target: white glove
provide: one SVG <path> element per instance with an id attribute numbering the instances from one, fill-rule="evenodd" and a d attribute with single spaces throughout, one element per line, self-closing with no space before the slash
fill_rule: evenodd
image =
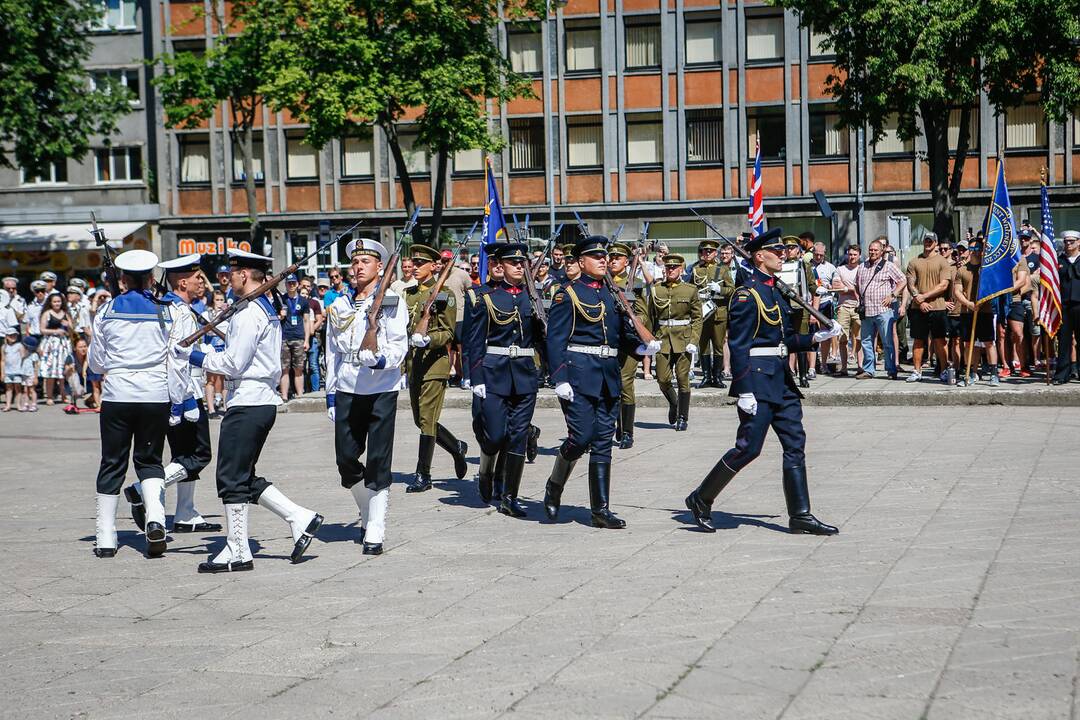
<path id="1" fill-rule="evenodd" d="M 831 338 L 840 336 L 842 332 L 842 328 L 838 321 L 833 320 L 831 325 L 828 329 L 819 330 L 813 334 L 813 342 L 817 343 Z"/>
<path id="2" fill-rule="evenodd" d="M 563 382 L 556 385 L 554 389 L 557 396 L 561 399 L 569 402 L 573 400 L 574 394 L 573 390 L 570 384 L 566 382 Z"/>
<path id="3" fill-rule="evenodd" d="M 706 287 L 709 291 L 713 293 L 718 294 L 722 292 L 722 288 L 720 284 L 714 281 L 707 283 Z"/>
<path id="4" fill-rule="evenodd" d="M 200 410 L 194 398 L 191 398 L 183 404 L 183 420 L 194 423 L 199 421 L 200 416 Z"/>
<path id="5" fill-rule="evenodd" d="M 371 367 L 378 363 L 378 359 L 372 351 L 360 349 L 357 353 L 356 357 L 359 364 L 365 367 Z"/>
<path id="6" fill-rule="evenodd" d="M 410 339 L 410 343 L 413 347 L 422 348 L 427 347 L 431 341 L 430 337 L 425 335 L 421 335 L 418 333 L 413 333 Z"/>
<path id="7" fill-rule="evenodd" d="M 659 352 L 662 343 L 658 340 L 651 341 L 653 342 L 640 344 L 636 350 L 635 354 L 643 356 L 652 356 Z"/>
<path id="8" fill-rule="evenodd" d="M 479 384 L 471 387 L 472 394 L 477 397 L 481 399 L 486 399 L 486 384 Z"/>
<path id="9" fill-rule="evenodd" d="M 180 424 L 182 420 L 183 409 L 182 408 L 182 404 L 176 403 L 171 406 L 170 414 L 168 422 L 170 427 L 174 427 Z"/>
<path id="10" fill-rule="evenodd" d="M 327 417 L 332 423 L 336 421 L 336 407 L 329 407 L 327 410 Z"/>
<path id="11" fill-rule="evenodd" d="M 739 395 L 737 402 L 737 407 L 750 415 L 755 415 L 758 405 L 755 397 L 753 393 L 744 393 Z"/>
<path id="12" fill-rule="evenodd" d="M 694 355 L 698 355 L 698 347 L 692 343 L 687 344 L 685 349 L 687 353 Z"/>

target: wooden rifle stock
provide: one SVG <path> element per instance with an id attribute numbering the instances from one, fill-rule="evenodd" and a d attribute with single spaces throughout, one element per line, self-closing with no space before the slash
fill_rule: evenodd
<path id="1" fill-rule="evenodd" d="M 609 272 L 604 274 L 604 280 L 606 285 L 615 298 L 621 311 L 629 317 L 637 333 L 644 343 L 648 344 L 656 340 L 653 334 L 636 315 L 625 296 L 614 282 Z"/>
<path id="2" fill-rule="evenodd" d="M 376 354 L 378 349 L 377 336 L 378 327 L 377 322 L 378 314 L 383 304 L 386 294 L 395 276 L 400 255 L 400 251 L 396 250 L 384 267 L 384 272 L 371 304 L 366 313 L 366 325 L 365 334 L 361 343 L 361 349 Z"/>
<path id="3" fill-rule="evenodd" d="M 413 329 L 413 334 L 427 335 L 431 320 L 434 305 L 448 278 L 454 267 L 452 258 L 446 262 L 435 283 L 432 287 L 431 295 L 424 304 L 421 315 Z"/>

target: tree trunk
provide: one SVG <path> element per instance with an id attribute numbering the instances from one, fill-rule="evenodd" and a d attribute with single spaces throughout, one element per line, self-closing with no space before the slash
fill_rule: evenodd
<path id="1" fill-rule="evenodd" d="M 245 122 L 242 132 L 241 151 L 244 174 L 245 197 L 249 222 L 250 239 L 254 248 L 258 238 L 259 226 L 256 180 L 253 171 L 253 134 L 252 123 Z"/>
<path id="2" fill-rule="evenodd" d="M 411 217 L 416 207 L 416 203 L 410 176 L 400 144 L 395 123 L 387 112 L 378 117 L 378 122 L 386 134 L 389 148 L 398 172 L 398 182 L 402 189 L 403 198 L 405 202 L 407 215 Z M 424 234 L 419 220 L 413 230 L 413 242 L 424 244 Z"/>
<path id="3" fill-rule="evenodd" d="M 931 195 L 933 200 L 934 214 L 933 230 L 940 239 L 951 238 L 952 230 L 953 199 L 950 193 L 949 170 L 948 126 L 949 108 L 942 104 L 933 104 L 924 102 L 920 104 L 920 113 L 923 121 L 927 147 L 927 157 Z"/>
<path id="4" fill-rule="evenodd" d="M 445 200 L 446 181 L 449 158 L 449 150 L 444 146 L 439 148 L 437 155 L 437 163 L 438 173 L 435 188 L 431 222 L 429 231 L 432 241 L 436 246 L 439 242 L 441 224 Z"/>

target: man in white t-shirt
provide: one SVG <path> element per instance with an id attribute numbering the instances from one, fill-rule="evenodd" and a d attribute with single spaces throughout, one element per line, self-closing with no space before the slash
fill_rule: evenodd
<path id="1" fill-rule="evenodd" d="M 819 302 L 819 310 L 830 318 L 834 317 L 836 302 L 836 296 L 831 290 L 832 283 L 837 267 L 827 260 L 827 249 L 823 242 L 818 241 L 813 244 L 811 267 L 814 284 L 813 291 Z M 834 363 L 836 355 L 837 338 L 830 338 L 818 344 L 823 368 L 827 368 L 828 364 Z"/>
<path id="2" fill-rule="evenodd" d="M 861 330 L 861 319 L 857 310 L 859 301 L 855 281 L 856 274 L 861 264 L 860 246 L 853 244 L 846 249 L 846 263 L 838 267 L 834 273 L 830 287 L 836 294 L 836 318 L 841 326 L 843 334 L 837 340 L 840 346 L 842 368 L 833 375 L 841 378 L 847 375 L 848 359 L 848 342 L 853 341 L 857 367 L 861 367 L 859 338 Z"/>

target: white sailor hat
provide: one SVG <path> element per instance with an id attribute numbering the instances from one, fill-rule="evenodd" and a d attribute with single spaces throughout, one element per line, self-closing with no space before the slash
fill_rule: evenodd
<path id="1" fill-rule="evenodd" d="M 45 281 L 38 279 L 40 280 L 34 280 L 31 284 L 31 290 L 35 292 L 39 290 L 43 291 L 47 289 L 47 285 Z"/>
<path id="2" fill-rule="evenodd" d="M 1076 240 L 1080 239 L 1080 232 L 1073 230 L 1067 230 L 1062 232 L 1062 236 L 1063 240 Z"/>
<path id="3" fill-rule="evenodd" d="M 71 279 L 69 284 L 80 288 L 85 291 L 89 286 L 86 280 L 78 277 L 75 277 Z"/>
<path id="4" fill-rule="evenodd" d="M 75 285 L 69 285 L 66 289 L 66 293 L 69 294 L 74 293 L 83 296 L 84 294 L 83 290 L 79 287 Z"/>
<path id="5" fill-rule="evenodd" d="M 16 277 L 12 276 L 4 276 L 0 282 L 5 282 L 12 281 L 17 283 L 18 281 Z"/>
<path id="6" fill-rule="evenodd" d="M 49 271 L 45 271 L 40 274 L 39 279 L 43 281 L 50 281 L 55 282 L 57 279 L 57 275 L 53 272 Z"/>
<path id="7" fill-rule="evenodd" d="M 139 274 L 151 272 L 158 263 L 158 257 L 152 252 L 140 249 L 124 251 L 118 255 L 114 262 L 115 266 L 120 270 L 126 273 L 133 274 Z"/>
<path id="8" fill-rule="evenodd" d="M 359 238 L 348 243 L 346 247 L 346 253 L 350 258 L 360 255 L 367 255 L 379 258 L 384 263 L 389 259 L 389 252 L 385 246 L 379 242 L 371 239 L 363 238 Z"/>
<path id="9" fill-rule="evenodd" d="M 270 269 L 273 261 L 272 257 L 257 254 L 234 248 L 230 248 L 227 252 L 230 266 L 234 267 L 249 268 L 266 271 Z"/>
<path id="10" fill-rule="evenodd" d="M 196 253 L 185 255 L 174 259 L 160 262 L 157 266 L 167 272 L 186 272 L 199 269 L 201 264 L 201 254 Z"/>

